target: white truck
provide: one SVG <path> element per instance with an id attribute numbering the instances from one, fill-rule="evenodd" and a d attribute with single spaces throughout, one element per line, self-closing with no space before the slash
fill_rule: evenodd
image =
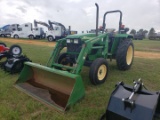
<path id="1" fill-rule="evenodd" d="M 54 41 L 61 38 L 65 37 L 67 34 L 66 35 L 67 32 L 65 26 L 63 24 L 56 22 L 52 22 L 49 20 L 48 22 L 50 27 L 51 28 L 47 31 L 46 36 L 49 42 Z M 53 25 L 54 23 L 54 27 Z"/>
<path id="2" fill-rule="evenodd" d="M 44 32 L 42 28 L 37 28 L 39 27 L 35 28 L 32 28 L 32 23 L 26 23 L 24 24 L 23 24 L 19 26 L 18 25 L 18 30 L 13 32 L 11 35 L 11 37 L 16 38 L 16 39 L 19 38 L 28 38 L 32 39 L 37 38 L 41 38 L 43 36 Z"/>
<path id="3" fill-rule="evenodd" d="M 49 41 L 53 41 L 58 39 L 61 38 L 65 37 L 67 35 L 67 31 L 64 25 L 60 23 L 56 22 L 52 22 L 49 20 L 48 22 L 49 24 L 46 23 L 41 21 L 34 20 L 34 27 L 37 28 L 39 23 L 41 25 L 42 25 L 46 27 L 47 27 L 48 32 L 47 30 L 45 34 L 45 35 L 48 40 Z"/>
<path id="4" fill-rule="evenodd" d="M 38 24 L 42 25 L 48 28 L 46 29 L 49 31 L 46 31 L 45 36 L 49 42 L 54 41 L 61 38 L 65 37 L 69 34 L 75 34 L 78 32 L 76 31 L 70 31 L 70 27 L 68 31 L 63 24 L 56 22 L 51 22 L 49 19 L 48 22 L 49 24 L 46 23 L 41 21 L 34 20 L 34 27 L 37 28 L 38 28 Z"/>
<path id="5" fill-rule="evenodd" d="M 42 25 L 46 27 L 47 27 L 48 32 L 50 30 L 50 26 L 46 23 L 41 21 L 34 20 L 34 27 L 37 28 L 38 28 L 38 24 Z M 44 33 L 43 36 L 40 36 L 44 38 L 46 37 L 46 33 Z M 46 30 L 46 32 L 47 32 L 47 31 Z"/>

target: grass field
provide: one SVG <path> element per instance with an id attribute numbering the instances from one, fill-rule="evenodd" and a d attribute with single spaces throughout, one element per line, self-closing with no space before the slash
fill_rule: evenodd
<path id="1" fill-rule="evenodd" d="M 152 52 L 160 52 L 160 39 L 159 41 L 157 40 L 158 41 L 150 40 L 144 39 L 146 40 L 134 40 L 135 48 L 135 50 L 141 51 Z"/>
<path id="2" fill-rule="evenodd" d="M 134 79 L 142 78 L 145 85 L 148 89 L 156 91 L 160 90 L 160 59 L 152 59 L 138 58 L 134 58 L 134 62 L 132 68 L 127 71 L 121 71 L 117 70 L 116 63 L 115 61 L 109 62 L 109 75 L 106 82 L 103 85 L 95 86 L 90 83 L 88 74 L 90 69 L 84 66 L 82 73 L 81 73 L 83 80 L 86 92 L 84 99 L 77 103 L 64 113 L 60 113 L 51 108 L 49 108 L 45 105 L 33 99 L 27 95 L 13 87 L 14 84 L 18 77 L 18 74 L 12 75 L 6 73 L 0 69 L 0 120 L 95 120 L 99 119 L 101 115 L 105 112 L 106 107 L 111 93 L 114 89 L 115 84 L 120 81 L 123 81 L 128 84 L 132 84 Z M 33 62 L 38 63 L 45 65 L 53 49 L 52 47 L 21 44 L 20 44 L 23 49 L 23 53 L 27 55 Z M 147 51 L 156 52 L 160 53 L 160 41 L 154 41 L 144 40 L 142 41 L 134 41 L 135 50 L 142 51 Z M 8 41 L 7 45 L 11 45 Z"/>

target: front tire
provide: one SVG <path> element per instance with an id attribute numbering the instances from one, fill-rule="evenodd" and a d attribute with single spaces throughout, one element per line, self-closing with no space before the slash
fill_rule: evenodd
<path id="1" fill-rule="evenodd" d="M 90 80 L 92 84 L 96 85 L 104 83 L 107 78 L 109 69 L 107 60 L 106 60 L 103 58 L 96 58 L 98 59 L 94 60 L 90 67 L 89 76 Z"/>
<path id="2" fill-rule="evenodd" d="M 62 53 L 61 55 L 60 53 L 58 60 L 58 64 L 61 64 L 67 66 L 73 66 L 73 63 L 71 61 L 67 60 L 67 53 Z"/>
<path id="3" fill-rule="evenodd" d="M 119 70 L 128 70 L 131 66 L 133 62 L 134 54 L 134 46 L 131 40 L 129 39 L 127 40 L 125 40 L 121 42 L 120 43 L 118 47 L 116 55 L 116 59 L 117 65 Z"/>

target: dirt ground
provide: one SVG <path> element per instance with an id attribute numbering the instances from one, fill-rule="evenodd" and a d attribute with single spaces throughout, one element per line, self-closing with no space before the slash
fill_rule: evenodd
<path id="1" fill-rule="evenodd" d="M 36 40 L 32 41 L 34 40 L 30 41 L 32 40 L 17 39 L 4 38 L 0 38 L 1 41 L 4 42 L 6 41 L 14 44 L 22 43 L 23 44 L 29 44 L 34 45 L 47 46 L 51 47 L 55 46 L 56 43 L 54 42 L 47 42 Z M 149 52 L 135 51 L 134 54 L 135 57 L 141 58 L 156 59 L 160 59 L 160 53 Z"/>
<path id="2" fill-rule="evenodd" d="M 4 38 L 0 38 L 0 41 L 5 42 L 5 41 L 8 42 L 15 44 L 21 43 L 24 44 L 39 45 L 44 46 L 48 46 L 52 47 L 55 46 L 55 42 L 46 42 L 38 40 L 30 40 L 20 39 L 16 39 Z M 46 41 L 47 41 L 47 40 L 46 39 Z"/>

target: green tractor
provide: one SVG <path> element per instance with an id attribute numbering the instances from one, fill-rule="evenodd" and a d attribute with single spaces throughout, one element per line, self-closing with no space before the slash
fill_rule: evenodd
<path id="1" fill-rule="evenodd" d="M 132 41 L 133 36 L 126 34 L 129 29 L 122 28 L 122 12 L 118 10 L 106 12 L 103 18 L 103 25 L 101 33 L 98 33 L 98 23 L 99 9 L 98 4 L 95 4 L 97 8 L 96 29 L 96 34 L 92 33 L 93 34 L 82 34 L 70 35 L 58 41 L 50 58 L 47 64 L 47 66 L 43 66 L 39 64 L 28 62 L 26 62 L 22 71 L 15 85 L 18 89 L 43 102 L 50 106 L 52 106 L 61 111 L 65 111 L 68 107 L 74 104 L 79 100 L 85 95 L 85 91 L 82 78 L 80 74 L 84 65 L 90 67 L 89 76 L 91 82 L 95 85 L 101 84 L 105 82 L 107 78 L 109 69 L 108 63 L 106 59 L 116 59 L 118 69 L 123 70 L 128 70 L 131 66 L 133 61 L 134 53 L 134 47 Z M 120 13 L 119 29 L 118 33 L 114 34 L 105 32 L 105 23 L 106 15 L 111 13 Z"/>

